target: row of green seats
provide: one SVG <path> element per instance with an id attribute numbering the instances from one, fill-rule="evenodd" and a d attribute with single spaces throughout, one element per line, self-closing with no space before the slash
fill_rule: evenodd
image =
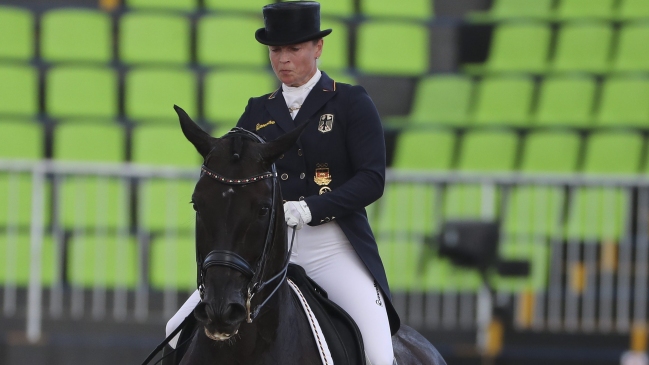
<path id="1" fill-rule="evenodd" d="M 151 12 L 128 12 L 119 18 L 117 36 L 117 54 L 120 61 L 129 65 L 153 64 L 176 65 L 185 65 L 192 62 L 193 24 L 190 18 L 182 15 Z M 47 62 L 83 62 L 106 63 L 113 60 L 113 41 L 112 20 L 109 14 L 96 11 L 72 8 L 52 10 L 44 14 L 41 19 L 40 58 Z M 402 75 L 415 75 L 425 73 L 428 69 L 429 29 L 424 25 L 403 21 L 383 21 L 365 21 L 358 26 L 357 51 L 358 55 L 357 66 L 360 72 Z M 196 24 L 196 63 L 206 66 L 268 67 L 268 49 L 254 40 L 254 31 L 264 25 L 261 16 L 237 15 L 210 15 L 199 18 Z M 30 61 L 35 55 L 34 21 L 29 11 L 0 6 L 0 33 L 12 34 L 0 49 L 0 60 Z M 347 25 L 341 21 L 325 18 L 322 22 L 322 29 L 331 28 L 335 31 L 325 39 L 325 51 L 320 59 L 321 67 L 331 70 L 348 68 L 351 39 Z"/>
<path id="2" fill-rule="evenodd" d="M 62 179 L 58 192 L 58 216 L 64 227 L 100 227 L 114 230 L 123 229 L 129 225 L 130 206 L 128 202 L 130 185 L 120 179 L 96 177 L 70 176 Z M 125 161 L 126 139 L 125 129 L 117 123 L 111 124 L 83 123 L 70 121 L 58 123 L 53 133 L 53 160 L 60 161 L 95 163 L 119 163 Z M 142 181 L 137 185 L 140 209 L 137 213 L 140 227 L 149 231 L 192 230 L 194 223 L 194 213 L 189 203 L 195 182 L 191 180 L 174 180 L 150 179 Z M 197 176 L 200 157 L 193 147 L 185 138 L 177 125 L 141 125 L 131 132 L 131 162 L 139 164 L 196 168 Z M 35 160 L 41 158 L 44 138 L 42 126 L 37 123 L 21 121 L 3 121 L 0 125 L 0 159 L 18 159 Z M 27 228 L 31 220 L 31 177 L 27 175 L 18 175 L 2 173 L 0 177 L 0 205 L 9 208 L 0 210 L 0 228 L 11 224 Z M 49 209 L 45 209 L 45 222 L 50 222 Z"/>
<path id="3" fill-rule="evenodd" d="M 502 227 L 501 254 L 505 258 L 530 260 L 533 274 L 527 279 L 496 278 L 496 288 L 506 290 L 538 290 L 543 288 L 547 280 L 547 270 L 549 237 L 591 243 L 618 243 L 625 235 L 630 215 L 632 191 L 620 188 L 582 187 L 574 189 L 567 195 L 563 187 L 537 186 L 517 186 L 512 188 L 503 213 L 498 211 L 498 202 L 502 191 L 497 188 L 490 190 L 478 185 L 467 184 L 448 186 L 443 195 L 438 195 L 434 187 L 417 184 L 396 184 L 388 184 L 383 198 L 369 209 L 375 213 L 371 218 L 391 285 L 398 290 L 477 290 L 481 284 L 477 272 L 455 268 L 445 259 L 437 257 L 424 243 L 424 238 L 435 233 L 442 214 L 445 219 L 487 218 L 494 219 L 501 214 Z M 571 173 L 579 172 L 588 175 L 633 175 L 649 173 L 649 166 L 641 166 L 643 161 L 649 161 L 649 156 L 643 156 L 643 137 L 635 133 L 593 133 L 585 142 L 585 156 L 580 156 L 582 140 L 578 134 L 569 132 L 534 132 L 525 137 L 519 168 L 515 170 L 526 174 Z M 512 132 L 481 132 L 473 131 L 463 137 L 455 171 L 476 172 L 514 172 L 521 141 Z M 459 141 L 453 133 L 441 131 L 406 131 L 399 138 L 394 167 L 398 169 L 449 172 L 453 167 L 455 146 Z M 567 217 L 562 217 L 565 199 L 569 200 Z M 443 196 L 444 202 L 436 201 Z"/>
<path id="4" fill-rule="evenodd" d="M 49 69 L 43 79 L 44 99 L 43 103 L 47 116 L 54 118 L 103 118 L 111 120 L 119 115 L 119 77 L 114 69 L 106 67 L 82 66 L 57 66 Z M 124 110 L 127 117 L 137 120 L 175 121 L 177 117 L 172 107 L 176 104 L 182 107 L 194 118 L 198 118 L 198 74 L 186 68 L 143 68 L 134 68 L 124 76 Z M 204 76 L 203 88 L 204 118 L 211 122 L 234 124 L 241 115 L 249 98 L 269 93 L 278 88 L 275 75 L 265 70 L 221 70 L 210 72 Z M 12 65 L 0 65 L 0 109 L 0 115 L 19 117 L 33 117 L 39 113 L 39 83 L 38 70 L 30 66 Z"/>
<path id="5" fill-rule="evenodd" d="M 517 75 L 493 76 L 484 77 L 478 82 L 465 75 L 434 75 L 420 80 L 415 92 L 411 112 L 406 116 L 394 117 L 384 119 L 388 124 L 395 127 L 411 127 L 432 125 L 475 126 L 558 127 L 590 128 L 595 127 L 620 127 L 649 128 L 649 76 L 610 76 L 599 82 L 596 78 L 585 75 L 553 76 L 544 78 L 537 82 L 533 77 Z"/>
<path id="6" fill-rule="evenodd" d="M 438 130 L 418 131 L 406 130 L 400 134 L 395 151 L 394 169 L 439 172 L 455 171 L 484 173 L 495 172 L 519 172 L 532 175 L 577 173 L 596 176 L 636 176 L 649 173 L 649 156 L 643 150 L 645 142 L 641 134 L 633 132 L 593 132 L 583 143 L 578 133 L 565 131 L 530 132 L 522 141 L 514 132 L 500 131 L 469 131 L 461 138 L 451 131 Z M 555 236 L 561 233 L 557 226 L 559 211 L 563 205 L 561 189 L 555 190 L 538 187 L 531 188 L 521 187 L 514 188 L 509 203 L 514 204 L 514 208 L 505 210 L 503 229 L 507 234 L 516 235 L 531 234 L 541 236 Z M 374 216 L 377 230 L 416 232 L 430 235 L 436 228 L 435 224 L 440 218 L 433 207 L 436 196 L 433 192 L 417 191 L 424 188 L 415 184 L 395 184 L 387 187 L 382 204 L 396 209 L 379 208 L 385 215 Z M 499 215 L 497 193 L 489 197 L 492 207 L 486 212 L 484 207 L 485 189 L 459 186 L 448 186 L 440 214 L 446 217 L 480 217 L 492 219 Z M 606 214 L 622 214 L 611 207 L 599 206 L 590 207 L 603 215 L 593 221 L 583 217 L 589 210 L 575 202 L 575 216 L 569 219 L 577 225 L 569 229 L 569 234 L 585 240 L 618 240 L 621 236 L 625 226 L 614 219 L 604 219 Z M 588 199 L 576 192 L 576 200 L 603 199 L 598 193 Z M 625 200 L 618 196 L 610 202 L 621 203 Z M 601 191 L 619 191 L 623 196 L 626 191 L 610 188 Z M 579 191 L 599 191 L 598 189 L 580 188 Z M 515 208 L 519 204 L 531 204 L 525 207 Z M 534 208 L 534 203 L 546 206 Z M 425 187 L 432 190 L 432 186 Z"/>
<path id="7" fill-rule="evenodd" d="M 348 17 L 354 16 L 356 12 L 357 2 L 361 12 L 364 16 L 375 17 L 405 17 L 415 19 L 430 19 L 433 14 L 433 0 L 413 0 L 401 3 L 389 0 L 329 0 L 321 3 L 321 14 L 325 16 Z M 199 0 L 127 0 L 125 4 L 129 9 L 164 10 L 175 10 L 191 12 L 199 10 Z M 224 1 L 220 0 L 205 0 L 204 9 L 210 11 L 244 11 L 254 13 L 261 13 L 262 6 L 274 2 L 267 0 Z"/>
<path id="8" fill-rule="evenodd" d="M 649 72 L 649 45 L 646 40 L 649 39 L 649 24 L 642 22 L 627 24 L 617 29 L 607 23 L 597 22 L 567 23 L 556 30 L 556 41 L 553 45 L 553 28 L 550 24 L 534 22 L 510 22 L 499 25 L 495 28 L 487 60 L 482 64 L 470 64 L 465 66 L 466 72 L 482 74 L 488 73 L 519 72 L 540 74 L 549 73 L 573 73 L 577 72 L 603 74 L 610 73 Z"/>
<path id="9" fill-rule="evenodd" d="M 494 0 L 490 9 L 485 12 L 477 12 L 469 14 L 468 18 L 473 21 L 483 22 L 497 21 L 520 18 L 525 18 L 562 21 L 588 18 L 593 19 L 616 20 L 624 21 L 629 20 L 645 19 L 649 18 L 649 3 L 644 0 L 561 0 L 557 2 L 553 0 Z"/>
<path id="10" fill-rule="evenodd" d="M 103 286 L 109 288 L 123 287 L 133 290 L 137 283 L 138 271 L 137 242 L 133 237 L 110 234 L 106 235 L 78 234 L 71 236 L 68 245 L 66 261 L 67 267 L 64 271 L 56 267 L 56 251 L 53 237 L 46 235 L 42 244 L 41 277 L 44 287 L 50 287 L 57 281 L 56 272 L 66 272 L 68 284 L 83 287 Z M 151 288 L 159 290 L 171 288 L 189 291 L 195 289 L 196 281 L 195 245 L 193 238 L 182 236 L 175 237 L 155 236 L 150 245 L 149 258 L 149 283 Z M 11 235 L 2 233 L 0 237 L 0 257 L 7 260 L 0 267 L 0 286 L 11 285 L 25 287 L 29 284 L 30 266 L 30 236 L 26 234 Z"/>

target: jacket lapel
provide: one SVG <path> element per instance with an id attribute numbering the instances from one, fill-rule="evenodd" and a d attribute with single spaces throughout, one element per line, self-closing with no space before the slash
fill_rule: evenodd
<path id="1" fill-rule="evenodd" d="M 322 72 L 321 78 L 309 93 L 296 116 L 295 121 L 291 117 L 286 102 L 283 96 L 281 87 L 269 96 L 266 102 L 266 108 L 279 126 L 286 132 L 293 130 L 298 125 L 304 122 L 316 112 L 330 99 L 336 94 L 336 87 L 335 83 L 326 73 Z"/>
<path id="2" fill-rule="evenodd" d="M 291 131 L 295 128 L 295 124 L 290 114 L 284 98 L 282 92 L 281 85 L 276 91 L 271 94 L 266 102 L 266 107 L 269 112 L 281 129 L 287 132 Z"/>
<path id="3" fill-rule="evenodd" d="M 304 102 L 296 116 L 294 123 L 296 126 L 301 124 L 316 113 L 322 106 L 336 94 L 336 87 L 335 83 L 326 73 L 322 72 L 321 78 L 310 92 Z"/>

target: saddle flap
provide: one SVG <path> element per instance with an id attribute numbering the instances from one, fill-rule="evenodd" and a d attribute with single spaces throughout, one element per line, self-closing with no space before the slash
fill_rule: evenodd
<path id="1" fill-rule="evenodd" d="M 332 357 L 336 365 L 366 365 L 362 336 L 356 324 L 351 317 L 351 316 L 335 303 L 328 299 L 326 291 L 309 278 L 302 267 L 291 263 L 288 268 L 288 276 L 299 288 L 317 319 L 327 342 Z"/>

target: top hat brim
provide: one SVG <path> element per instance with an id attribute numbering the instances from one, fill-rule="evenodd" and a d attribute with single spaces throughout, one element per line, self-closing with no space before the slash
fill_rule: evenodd
<path id="1" fill-rule="evenodd" d="M 293 38 L 281 39 L 270 39 L 267 35 L 266 28 L 259 28 L 255 33 L 255 37 L 258 42 L 265 45 L 270 46 L 282 46 L 301 43 L 316 39 L 322 38 L 328 35 L 332 32 L 332 29 L 328 29 L 305 35 L 300 35 Z"/>

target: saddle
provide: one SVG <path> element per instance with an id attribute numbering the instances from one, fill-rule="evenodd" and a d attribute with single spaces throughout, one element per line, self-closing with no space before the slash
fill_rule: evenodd
<path id="1" fill-rule="evenodd" d="M 309 305 L 311 311 L 316 317 L 323 334 L 325 338 L 335 365 L 366 365 L 366 361 L 362 337 L 360 332 L 356 324 L 350 316 L 340 307 L 328 298 L 326 291 L 311 279 L 307 275 L 304 269 L 300 265 L 289 264 L 287 276 L 300 290 Z"/>
<path id="2" fill-rule="evenodd" d="M 316 318 L 326 341 L 332 359 L 335 365 L 367 365 L 361 333 L 352 318 L 340 307 L 328 298 L 326 291 L 310 278 L 301 266 L 289 263 L 287 277 L 298 287 L 310 310 Z M 183 329 L 178 340 L 177 350 L 173 350 L 169 345 L 164 347 L 162 365 L 174 365 L 179 364 L 187 348 L 184 344 L 191 339 L 199 325 L 194 316 L 190 314 L 182 325 Z M 300 301 L 295 291 L 291 291 L 296 300 Z"/>

